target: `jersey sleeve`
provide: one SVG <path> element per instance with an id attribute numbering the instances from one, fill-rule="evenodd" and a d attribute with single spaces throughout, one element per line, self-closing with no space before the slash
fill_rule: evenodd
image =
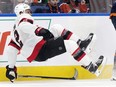
<path id="1" fill-rule="evenodd" d="M 36 34 L 34 33 L 37 28 L 37 26 L 28 22 L 23 22 L 19 25 L 18 30 L 19 28 L 22 32 L 30 34 Z"/>

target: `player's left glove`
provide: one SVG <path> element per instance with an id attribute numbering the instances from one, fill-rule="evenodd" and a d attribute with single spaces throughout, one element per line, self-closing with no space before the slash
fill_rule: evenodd
<path id="1" fill-rule="evenodd" d="M 17 69 L 15 65 L 14 68 L 9 68 L 8 64 L 6 67 L 6 77 L 12 82 L 14 82 L 15 79 L 17 79 Z"/>

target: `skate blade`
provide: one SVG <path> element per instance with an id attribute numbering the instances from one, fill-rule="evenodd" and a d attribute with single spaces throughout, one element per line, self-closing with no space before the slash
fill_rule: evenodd
<path id="1" fill-rule="evenodd" d="M 94 34 L 92 39 L 90 43 L 86 49 L 85 51 L 88 53 L 91 53 L 94 47 L 96 39 L 97 39 L 96 35 Z"/>
<path id="2" fill-rule="evenodd" d="M 96 70 L 95 74 L 97 77 L 101 74 L 101 70 Z"/>
<path id="3" fill-rule="evenodd" d="M 102 72 L 105 66 L 107 61 L 106 57 L 104 57 L 104 59 L 102 63 L 98 68 L 94 74 L 98 77 Z"/>

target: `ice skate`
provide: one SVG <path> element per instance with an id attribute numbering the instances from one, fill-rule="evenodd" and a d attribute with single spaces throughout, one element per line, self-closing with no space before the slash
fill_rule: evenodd
<path id="1" fill-rule="evenodd" d="M 88 66 L 84 67 L 83 65 L 83 67 L 89 71 L 97 76 L 99 76 L 101 73 L 106 63 L 106 58 L 104 56 L 100 56 L 97 61 L 98 62 L 93 63 L 91 62 Z"/>
<path id="2" fill-rule="evenodd" d="M 112 77 L 111 80 L 112 81 L 116 81 L 116 77 Z"/>
<path id="3" fill-rule="evenodd" d="M 115 50 L 114 59 L 114 60 L 112 72 L 112 76 L 111 80 L 114 81 L 116 81 L 116 52 Z"/>
<path id="4" fill-rule="evenodd" d="M 88 53 L 92 50 L 91 45 L 93 45 L 89 43 L 94 43 L 95 39 L 96 39 L 96 35 L 95 35 L 92 33 L 90 33 L 88 37 L 84 40 L 81 40 L 77 42 L 80 47 L 83 51 L 87 50 Z"/>

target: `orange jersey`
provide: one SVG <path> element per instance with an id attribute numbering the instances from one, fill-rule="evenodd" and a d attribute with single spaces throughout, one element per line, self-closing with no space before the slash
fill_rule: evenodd
<path id="1" fill-rule="evenodd" d="M 38 3 L 38 0 L 33 0 L 34 3 Z"/>
<path id="2" fill-rule="evenodd" d="M 79 8 L 81 13 L 84 13 L 88 12 L 86 4 L 79 4 Z"/>
<path id="3" fill-rule="evenodd" d="M 71 9 L 68 4 L 64 3 L 63 3 L 59 6 L 62 13 L 68 13 L 72 10 Z"/>

